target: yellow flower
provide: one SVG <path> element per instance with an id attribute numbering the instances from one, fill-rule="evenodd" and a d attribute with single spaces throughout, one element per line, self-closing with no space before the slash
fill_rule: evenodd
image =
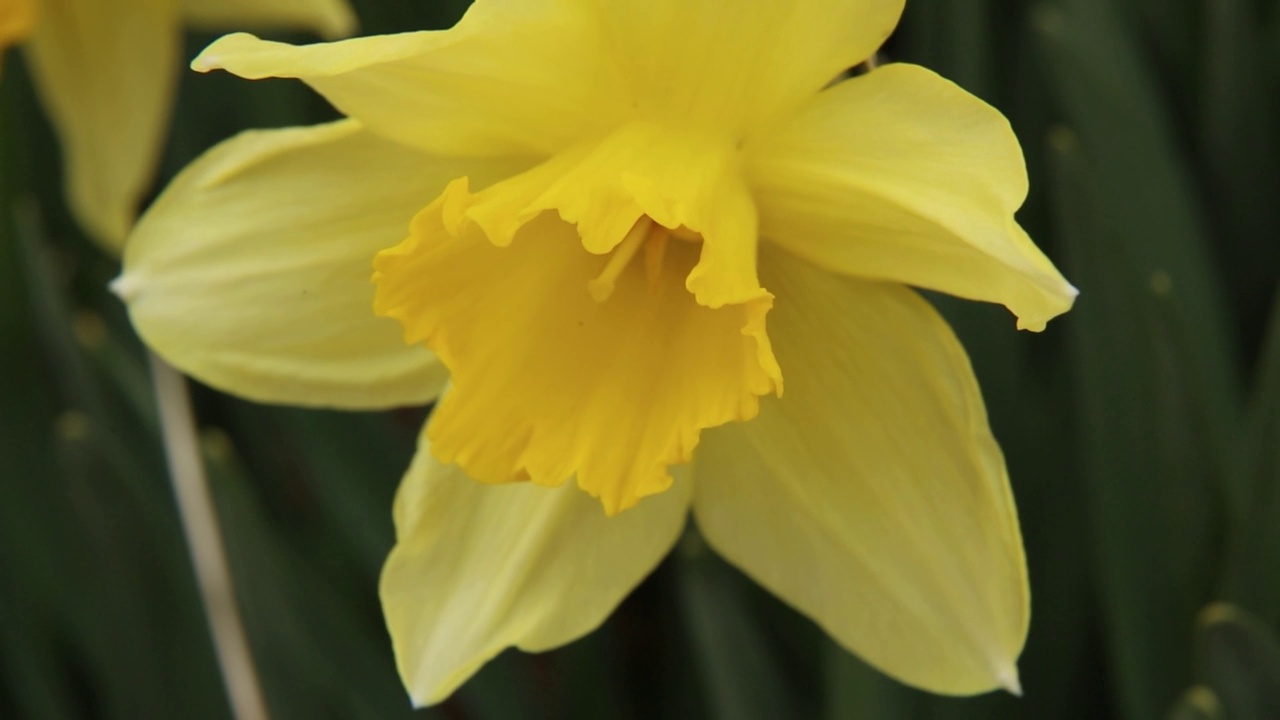
<path id="1" fill-rule="evenodd" d="M 353 30 L 355 19 L 345 0 L 0 0 L 0 48 L 25 40 L 26 55 L 40 97 L 61 140 L 68 205 L 86 232 L 107 249 L 117 254 L 136 217 L 140 200 L 149 188 L 163 146 L 178 75 L 182 27 L 219 28 L 283 26 L 310 29 L 328 38 L 345 36 Z"/>
<path id="2" fill-rule="evenodd" d="M 398 541 L 384 569 L 381 595 L 403 678 L 417 703 L 439 702 L 506 646 L 539 652 L 593 630 L 673 546 L 691 511 L 710 546 L 866 660 L 908 684 L 951 695 L 1018 687 L 1016 665 L 1029 623 L 1025 563 L 1005 467 L 965 353 L 941 317 L 908 284 L 1005 305 L 1031 330 L 1071 307 L 1075 292 L 1012 219 L 1028 188 L 1018 141 L 998 112 L 922 67 L 896 64 L 833 83 L 876 50 L 897 23 L 903 0 L 752 0 L 733 7 L 706 0 L 480 0 L 454 29 L 296 47 L 233 34 L 214 43 L 193 64 L 253 78 L 300 77 L 351 118 L 319 127 L 247 133 L 211 151 L 184 171 L 139 223 L 116 286 L 143 337 L 170 361 L 210 384 L 262 401 L 365 409 L 440 400 L 394 507 Z"/>

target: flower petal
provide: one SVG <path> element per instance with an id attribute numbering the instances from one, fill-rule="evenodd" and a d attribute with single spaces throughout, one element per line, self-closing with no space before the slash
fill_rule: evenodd
<path id="1" fill-rule="evenodd" d="M 437 352 L 452 374 L 454 384 L 434 413 L 427 432 L 441 461 L 458 463 L 474 479 L 491 483 L 527 480 L 555 487 L 576 474 L 579 486 L 602 501 L 609 515 L 633 506 L 640 498 L 669 488 L 668 466 L 687 462 L 703 428 L 755 416 L 759 395 L 780 389 L 781 379 L 763 324 L 773 298 L 767 293 L 748 303 L 712 310 L 698 305 L 683 283 L 697 256 L 696 244 L 673 239 L 644 263 L 631 263 L 617 276 L 609 299 L 594 300 L 587 286 L 611 261 L 585 252 L 573 227 L 546 213 L 528 225 L 508 248 L 494 246 L 464 215 L 473 198 L 459 182 L 416 218 L 409 240 L 377 256 L 377 312 L 402 320 L 407 342 L 422 342 Z"/>
<path id="2" fill-rule="evenodd" d="M 139 200 L 149 187 L 165 137 L 178 69 L 179 28 L 172 4 L 166 0 L 130 0 L 126 2 L 103 2 L 99 0 L 44 0 L 34 34 L 26 46 L 37 89 L 58 134 L 63 154 L 65 179 L 69 205 L 86 232 L 112 252 L 118 252 L 137 214 Z"/>
<path id="3" fill-rule="evenodd" d="M 775 249 L 760 259 L 765 281 L 779 296 L 770 331 L 788 375 L 788 394 L 781 400 L 766 399 L 756 420 L 708 431 L 695 465 L 695 518 L 710 544 L 765 587 L 819 623 L 836 641 L 902 682 L 941 694 L 973 694 L 1001 686 L 1017 691 L 1016 661 L 1025 640 L 1029 620 L 1027 579 L 1019 529 L 1002 455 L 988 428 L 984 406 L 965 353 L 947 325 L 926 302 L 908 288 L 833 276 Z"/>
<path id="4" fill-rule="evenodd" d="M 180 0 L 182 16 L 188 24 L 205 29 L 238 29 L 248 27 L 273 27 L 309 29 L 326 38 L 346 37 L 355 31 L 357 22 L 355 14 L 346 0 Z"/>
<path id="5" fill-rule="evenodd" d="M 473 171 L 498 175 L 500 163 L 433 159 L 373 135 L 351 120 L 321 126 L 245 133 L 212 149 L 182 172 L 140 221 L 124 254 L 125 271 L 114 287 L 127 300 L 134 325 L 148 343 L 173 364 L 208 384 L 260 401 L 351 408 L 372 408 L 427 402 L 437 395 L 446 374 L 429 352 L 403 344 L 397 324 L 372 313 L 374 289 L 368 277 L 375 252 L 401 238 L 413 214 L 453 177 Z"/>
<path id="6" fill-rule="evenodd" d="M 846 70 L 873 54 L 894 29 L 904 6 L 903 0 L 809 0 L 805 2 L 778 2 L 774 0 L 744 0 L 731 4 L 663 0 L 651 2 L 597 2 L 609 44 L 642 116 L 675 124 L 722 130 L 738 136 L 790 110 Z"/>
<path id="7" fill-rule="evenodd" d="M 582 0 L 484 0 L 474 3 L 457 26 L 446 31 L 365 37 L 334 43 L 300 46 L 263 41 L 246 34 L 229 35 L 215 42 L 192 63 L 201 72 L 221 68 L 246 78 L 299 77 L 331 101 L 340 111 L 365 123 L 372 130 L 432 153 L 481 155 L 550 154 L 578 139 L 613 125 L 625 107 L 612 65 L 600 62 L 603 39 L 593 23 L 594 16 L 577 8 Z"/>
<path id="8" fill-rule="evenodd" d="M 762 234 L 791 251 L 829 270 L 872 279 L 886 279 L 1005 305 L 1017 316 L 1021 327 L 1040 331 L 1048 320 L 1070 309 L 1077 293 L 1012 219 L 1027 194 L 1026 168 L 1019 145 L 1006 120 L 998 112 L 934 73 L 916 66 L 894 64 L 827 89 L 786 126 L 749 148 L 749 172 L 761 214 Z"/>
<path id="9" fill-rule="evenodd" d="M 621 516 L 607 519 L 596 502 L 572 487 L 546 488 L 527 483 L 489 487 L 469 480 L 456 466 L 444 466 L 434 459 L 424 440 L 401 486 L 395 504 L 397 542 L 383 570 L 380 589 L 385 614 L 402 677 L 416 706 L 440 703 L 490 659 L 509 646 L 537 652 L 563 645 L 594 630 L 671 549 L 686 523 L 690 483 L 679 479 L 670 491 Z"/>

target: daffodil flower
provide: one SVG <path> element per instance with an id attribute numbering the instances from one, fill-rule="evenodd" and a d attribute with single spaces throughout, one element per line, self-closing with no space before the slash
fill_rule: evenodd
<path id="1" fill-rule="evenodd" d="M 247 78 L 300 77 L 350 118 L 318 127 L 247 133 L 214 149 L 183 172 L 137 226 L 117 285 L 142 336 L 171 362 L 212 385 L 261 401 L 366 409 L 438 401 L 393 512 L 399 538 L 381 577 L 382 599 L 403 679 L 417 704 L 438 703 L 506 646 L 541 652 L 594 630 L 672 548 L 691 514 L 711 547 L 867 661 L 908 684 L 949 695 L 1018 688 L 1016 665 L 1028 628 L 1028 591 L 1019 528 L 1004 464 L 966 355 L 944 320 L 909 285 L 1006 305 L 1024 328 L 1036 330 L 1071 306 L 1076 293 L 1013 220 L 1028 190 L 1024 161 L 1010 126 L 998 112 L 925 68 L 896 63 L 844 80 L 845 71 L 873 54 L 897 24 L 903 0 L 753 0 L 729 6 L 709 0 L 479 0 L 455 28 L 296 47 L 238 34 L 219 39 L 193 62 L 198 71 L 221 68 Z"/>
<path id="2" fill-rule="evenodd" d="M 117 254 L 137 215 L 139 202 L 149 188 L 164 142 L 180 66 L 181 33 L 184 25 L 198 28 L 289 27 L 312 30 L 327 38 L 344 37 L 354 29 L 355 18 L 345 0 L 0 0 L 0 49 L 25 40 L 25 50 L 39 96 L 61 141 L 67 202 L 82 228 L 105 248 Z"/>

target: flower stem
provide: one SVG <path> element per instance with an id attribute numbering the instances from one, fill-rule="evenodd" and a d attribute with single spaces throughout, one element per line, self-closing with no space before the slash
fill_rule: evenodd
<path id="1" fill-rule="evenodd" d="M 199 446 L 194 418 L 185 378 L 152 352 L 150 359 L 170 477 L 196 578 L 230 704 L 236 720 L 265 720 L 269 717 L 239 609 Z"/>

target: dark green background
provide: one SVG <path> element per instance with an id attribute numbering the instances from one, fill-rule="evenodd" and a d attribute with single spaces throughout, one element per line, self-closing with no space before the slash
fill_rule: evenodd
<path id="1" fill-rule="evenodd" d="M 1018 333 L 1004 309 L 937 298 L 971 353 L 1011 469 L 1031 567 L 1034 619 L 1021 667 L 1026 695 L 947 700 L 902 688 L 832 645 L 817 630 L 689 539 L 600 631 L 560 651 L 538 656 L 507 653 L 428 717 L 447 718 L 1109 718 L 1280 718 L 1280 352 L 1280 1 L 1262 0 L 913 0 L 886 57 L 931 66 L 1006 112 L 1025 145 L 1033 191 L 1019 218 L 1083 293 L 1075 309 L 1040 335 Z M 0 94 L 0 718 L 224 718 L 229 716 L 166 477 L 144 354 L 107 285 L 118 265 L 86 242 L 62 204 L 56 146 L 17 54 L 9 55 Z M 376 575 L 392 540 L 390 502 L 423 412 L 345 414 L 262 407 L 199 388 L 196 396 L 215 493 L 246 620 L 269 704 L 279 718 L 392 718 L 412 715 L 394 668 L 376 597 Z M 208 146 L 244 128 L 313 123 L 334 113 L 300 83 L 186 74 L 160 183 Z M 466 3 L 416 0 L 357 0 L 365 33 L 449 26 Z M 1216 600 L 1236 606 L 1206 622 L 1201 611 Z M 212 38 L 189 36 L 188 58 Z"/>

